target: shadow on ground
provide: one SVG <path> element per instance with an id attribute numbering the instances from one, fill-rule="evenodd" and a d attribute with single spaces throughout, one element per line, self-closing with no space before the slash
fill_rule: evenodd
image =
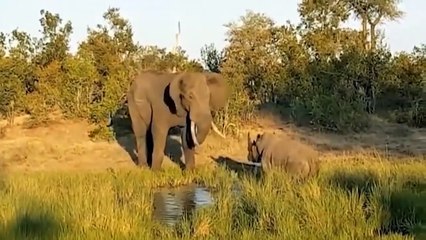
<path id="1" fill-rule="evenodd" d="M 64 223 L 59 221 L 54 215 L 51 211 L 39 204 L 35 203 L 28 204 L 28 206 L 32 206 L 27 210 L 24 208 L 16 213 L 16 217 L 5 224 L 7 225 L 0 226 L 0 239 L 26 239 L 30 240 L 35 239 L 44 239 L 48 240 L 52 239 L 58 239 L 60 234 L 63 234 L 63 231 L 66 231 L 67 227 Z"/>
<path id="2" fill-rule="evenodd" d="M 132 130 L 131 122 L 129 117 L 125 114 L 123 109 L 119 109 L 112 117 L 110 126 L 112 129 L 117 142 L 129 155 L 131 159 L 136 165 L 137 161 L 136 140 Z M 165 155 L 170 157 L 170 159 L 182 169 L 184 168 L 184 161 L 182 161 L 182 152 L 180 140 L 179 141 L 181 130 L 177 127 L 171 127 L 168 132 L 168 136 L 164 153 Z"/>
<path id="3" fill-rule="evenodd" d="M 406 234 L 414 235 L 416 239 L 426 239 L 426 179 L 413 178 L 407 179 L 402 182 L 395 182 L 392 184 L 381 185 L 378 177 L 374 172 L 365 170 L 353 171 L 345 171 L 337 171 L 328 179 L 330 184 L 338 187 L 348 192 L 348 194 L 364 194 L 367 198 L 365 206 L 366 217 L 379 218 L 380 226 L 377 230 L 377 234 L 383 235 L 393 233 L 408 235 Z"/>
<path id="4" fill-rule="evenodd" d="M 236 160 L 229 157 L 224 156 L 220 156 L 216 157 L 210 156 L 210 157 L 214 162 L 220 166 L 222 166 L 229 170 L 233 171 L 240 175 L 244 175 L 253 176 L 257 178 L 258 178 L 262 175 L 263 171 L 261 167 L 257 167 L 254 165 L 248 163 L 244 163 Z"/>
<path id="5" fill-rule="evenodd" d="M 180 139 L 181 133 L 181 129 L 177 127 L 169 129 L 169 131 L 166 146 L 164 153 L 166 155 L 176 164 L 182 169 L 184 169 L 185 168 L 185 164 L 183 158 L 183 152 L 182 145 Z"/>

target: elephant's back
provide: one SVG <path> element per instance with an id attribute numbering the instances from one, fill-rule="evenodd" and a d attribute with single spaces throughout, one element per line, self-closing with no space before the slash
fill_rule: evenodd
<path id="1" fill-rule="evenodd" d="M 166 86 L 172 81 L 173 77 L 170 73 L 167 73 L 151 70 L 147 71 L 144 71 L 139 73 L 135 78 L 133 83 L 134 83 L 136 89 L 142 90 L 147 94 L 153 94 L 158 95 L 158 94 L 163 92 Z"/>
<path id="2" fill-rule="evenodd" d="M 166 84 L 166 85 L 170 83 L 173 78 L 174 74 L 173 73 L 169 73 L 151 70 L 149 71 L 145 71 L 141 72 L 135 77 L 135 81 L 140 83 L 143 82 L 158 83 L 162 83 Z"/>

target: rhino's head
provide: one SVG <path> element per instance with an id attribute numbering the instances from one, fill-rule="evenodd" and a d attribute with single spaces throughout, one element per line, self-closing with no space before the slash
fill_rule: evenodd
<path id="1" fill-rule="evenodd" d="M 247 160 L 251 162 L 260 162 L 260 153 L 259 149 L 257 145 L 257 141 L 261 138 L 261 134 L 257 134 L 256 140 L 251 140 L 250 134 L 248 131 L 247 138 L 247 149 L 248 151 Z"/>

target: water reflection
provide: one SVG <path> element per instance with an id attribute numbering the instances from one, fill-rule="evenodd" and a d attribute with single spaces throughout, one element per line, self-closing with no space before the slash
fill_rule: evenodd
<path id="1" fill-rule="evenodd" d="M 205 188 L 194 184 L 183 186 L 175 188 L 164 188 L 160 189 L 154 193 L 153 198 L 154 209 L 153 214 L 154 218 L 163 222 L 169 225 L 173 225 L 179 221 L 184 215 L 190 216 L 194 210 L 200 207 L 212 204 L 213 200 L 211 195 L 209 191 Z"/>

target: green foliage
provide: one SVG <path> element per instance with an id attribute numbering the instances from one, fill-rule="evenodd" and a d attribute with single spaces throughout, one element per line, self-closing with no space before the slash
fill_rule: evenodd
<path id="1" fill-rule="evenodd" d="M 118 8 L 109 8 L 103 16 L 106 23 L 89 29 L 87 39 L 81 43 L 76 54 L 69 54 L 69 38 L 72 31 L 72 26 L 70 22 L 63 23 L 59 15 L 43 10 L 39 11 L 41 15 L 42 37 L 38 39 L 32 38 L 24 32 L 14 30 L 8 39 L 6 34 L 1 33 L 0 70 L 0 115 L 6 115 L 13 104 L 15 113 L 29 113 L 33 116 L 31 125 L 37 125 L 37 121 L 44 122 L 48 119 L 51 112 L 58 110 L 67 118 L 83 118 L 99 125 L 99 129 L 93 131 L 90 135 L 97 139 L 96 133 L 109 139 L 108 131 L 102 130 L 110 114 L 120 108 L 120 100 L 133 76 L 138 70 L 144 69 L 171 70 L 174 66 L 179 71 L 185 70 L 202 71 L 202 66 L 198 62 L 188 59 L 183 50 L 179 50 L 176 55 L 156 47 L 142 47 L 134 43 L 132 28 L 129 22 L 120 16 Z M 9 46 L 5 41 L 9 40 Z"/>
<path id="2" fill-rule="evenodd" d="M 215 44 L 205 45 L 201 50 L 202 63 L 188 57 L 182 48 L 173 53 L 157 46 L 142 46 L 134 42 L 132 26 L 119 12 L 119 8 L 109 8 L 103 15 L 104 23 L 88 29 L 88 36 L 79 46 L 76 54 L 69 53 L 69 38 L 73 31 L 72 22 L 62 20 L 60 16 L 45 10 L 40 11 L 41 38 L 37 39 L 17 29 L 8 34 L 0 33 L 0 116 L 30 113 L 35 124 L 38 120 L 45 122 L 53 111 L 59 110 L 65 117 L 86 119 L 98 125 L 101 130 L 111 114 L 122 108 L 121 100 L 132 78 L 138 70 L 183 71 L 210 71 L 222 73 L 231 87 L 231 98 L 226 108 L 214 114 L 215 120 L 225 133 L 235 131 L 241 123 L 251 119 L 259 108 L 266 104 L 290 110 L 287 117 L 301 124 L 310 124 L 318 128 L 335 132 L 360 131 L 368 127 L 368 115 L 377 112 L 386 112 L 395 121 L 419 127 L 425 127 L 426 65 L 426 45 L 416 46 L 411 53 L 401 53 L 393 55 L 379 43 L 376 26 L 386 20 L 396 20 L 404 14 L 395 6 L 398 1 L 331 1 L 315 1 L 305 0 L 298 5 L 301 22 L 298 26 L 289 22 L 279 25 L 266 15 L 249 11 L 237 21 L 226 24 L 228 45 L 223 49 L 216 49 Z M 362 31 L 340 27 L 352 14 L 361 21 Z"/>
<path id="3" fill-rule="evenodd" d="M 216 46 L 212 43 L 209 45 L 205 45 L 201 50 L 201 55 L 202 59 L 206 66 L 209 71 L 218 73 L 220 72 L 220 68 L 224 59 L 223 52 L 223 50 L 219 52 L 215 47 Z"/>
<path id="4" fill-rule="evenodd" d="M 340 239 L 423 239 L 425 233 L 426 191 L 425 164 L 418 162 L 387 161 L 373 158 L 356 157 L 352 159 L 344 158 L 323 163 L 319 176 L 299 184 L 292 182 L 284 173 L 272 171 L 257 180 L 247 173 L 235 174 L 220 167 L 216 168 L 206 167 L 197 169 L 195 173 L 185 173 L 176 168 L 170 168 L 162 172 L 154 173 L 148 170 L 127 170 L 95 172 L 37 172 L 26 174 L 9 174 L 0 190 L 0 239 L 108 239 L 257 239 Z M 169 226 L 155 219 L 154 206 L 163 206 L 164 202 L 153 196 L 158 188 L 179 186 L 196 183 L 207 187 L 212 194 L 214 202 L 210 205 L 195 209 L 192 213 L 181 219 L 173 226 Z"/>

